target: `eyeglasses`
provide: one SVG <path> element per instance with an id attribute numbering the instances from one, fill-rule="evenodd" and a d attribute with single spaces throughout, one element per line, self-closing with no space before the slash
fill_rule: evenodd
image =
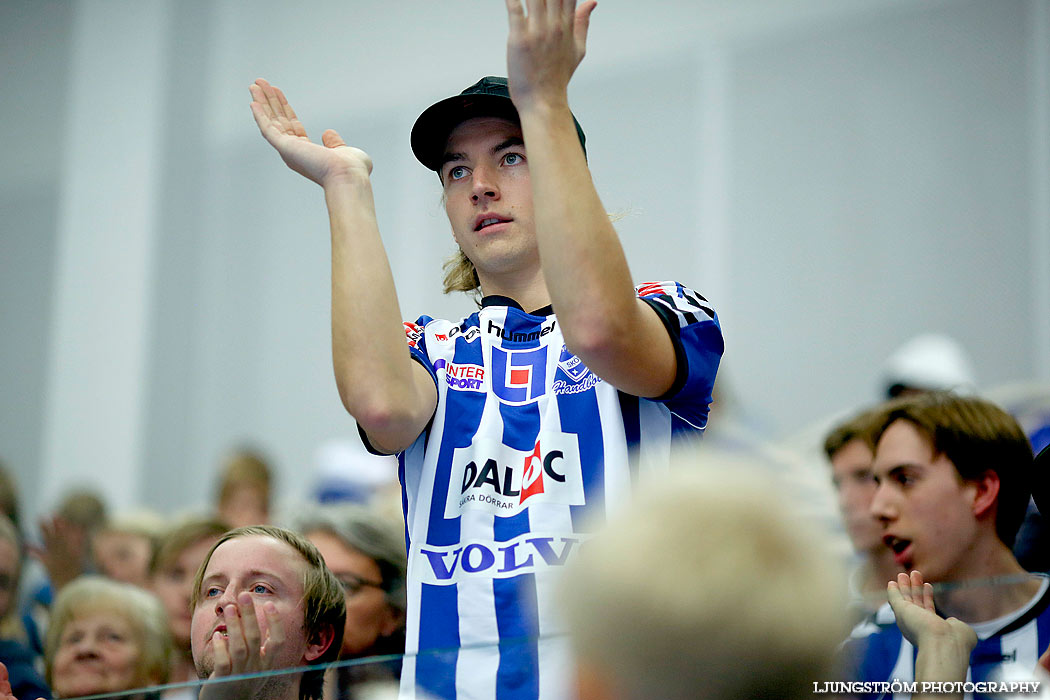
<path id="1" fill-rule="evenodd" d="M 383 590 L 383 584 L 365 580 L 352 574 L 346 573 L 335 576 L 347 595 L 353 595 L 357 593 L 364 587 L 373 587 Z"/>

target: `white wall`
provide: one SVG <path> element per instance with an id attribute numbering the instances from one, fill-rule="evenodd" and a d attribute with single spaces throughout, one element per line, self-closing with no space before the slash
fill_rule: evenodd
<path id="1" fill-rule="evenodd" d="M 435 177 L 413 161 L 406 138 L 413 119 L 428 104 L 504 67 L 504 4 L 477 0 L 381 2 L 155 2 L 4 3 L 0 23 L 5 102 L 2 136 L 3 257 L 0 261 L 0 455 L 18 474 L 31 509 L 47 507 L 74 476 L 103 486 L 114 503 L 183 508 L 205 501 L 220 452 L 239 441 L 254 441 L 273 455 L 289 500 L 304 494 L 316 444 L 355 432 L 336 395 L 330 369 L 327 224 L 320 189 L 287 170 L 258 135 L 249 113 L 247 85 L 260 75 L 283 87 L 312 135 L 332 126 L 373 155 L 379 213 L 406 316 L 466 314 L 469 301 L 439 296 L 440 262 L 452 250 Z M 1039 0 L 896 1 L 892 0 L 686 0 L 655 3 L 603 0 L 594 16 L 589 52 L 571 88 L 575 112 L 587 131 L 592 172 L 608 210 L 628 212 L 618 225 L 636 278 L 679 278 L 705 293 L 720 310 L 727 342 L 724 378 L 744 411 L 772 437 L 875 398 L 875 369 L 894 346 L 923 329 L 953 333 L 974 355 L 981 384 L 1050 377 L 1047 85 L 1050 15 Z M 77 339 L 106 328 L 96 353 Z M 71 239 L 91 255 L 69 257 Z M 79 293 L 105 289 L 103 304 Z M 120 23 L 139 23 L 131 36 Z"/>

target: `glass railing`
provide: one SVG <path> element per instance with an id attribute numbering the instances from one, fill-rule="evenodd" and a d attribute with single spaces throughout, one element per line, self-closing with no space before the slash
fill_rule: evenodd
<path id="1" fill-rule="evenodd" d="M 947 582 L 934 585 L 935 599 L 957 610 L 990 605 L 1000 611 L 1013 608 L 1010 613 L 973 625 L 980 638 L 970 657 L 970 671 L 955 685 L 945 685 L 942 679 L 916 679 L 914 674 L 915 650 L 904 641 L 882 594 L 854 596 L 853 605 L 842 616 L 845 640 L 836 654 L 837 664 L 812 678 L 806 678 L 797 697 L 828 695 L 879 698 L 905 698 L 916 692 L 940 695 L 956 690 L 966 698 L 1050 697 L 1050 675 L 1036 667 L 1040 657 L 1050 645 L 1050 579 L 1042 575 L 1021 575 L 981 580 Z M 303 674 L 324 674 L 324 700 L 378 700 L 398 698 L 398 678 L 405 672 L 417 680 L 416 699 L 456 697 L 457 662 L 460 666 L 460 681 L 468 664 L 477 664 L 478 675 L 496 674 L 494 663 L 503 658 L 527 665 L 537 658 L 536 647 L 548 641 L 522 638 L 496 645 L 476 645 L 425 651 L 409 656 L 396 655 L 339 661 L 323 669 L 316 667 L 278 670 L 214 680 L 172 684 L 116 694 L 88 696 L 92 698 L 140 698 L 144 700 L 192 700 L 202 695 L 221 699 L 246 697 L 262 686 L 277 686 L 303 678 Z M 718 644 L 718 639 L 701 639 L 696 649 L 682 648 L 682 655 L 703 654 L 703 645 Z M 747 658 L 746 650 L 737 660 L 742 664 L 768 664 L 769 658 Z M 631 639 L 658 638 L 659 630 L 653 629 Z M 761 649 L 761 640 L 756 640 L 755 650 Z M 697 697 L 703 696 L 703 688 L 697 688 Z M 631 672 L 623 667 L 615 673 Z"/>

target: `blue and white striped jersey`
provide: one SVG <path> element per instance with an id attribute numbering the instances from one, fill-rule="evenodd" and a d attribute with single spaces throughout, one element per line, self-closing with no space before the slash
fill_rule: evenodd
<path id="1" fill-rule="evenodd" d="M 973 682 L 1031 680 L 1036 677 L 1035 671 L 1038 659 L 1050 644 L 1050 580 L 1044 577 L 1041 588 L 1029 604 L 1002 619 L 971 625 L 977 633 L 978 643 L 972 653 L 966 680 Z M 856 626 L 840 652 L 840 672 L 843 680 L 870 682 L 899 680 L 906 683 L 914 680 L 916 650 L 901 634 L 890 606 L 886 603 L 870 617 Z M 965 700 L 999 697 L 979 694 L 967 694 Z M 901 693 L 900 698 L 911 697 Z"/>
<path id="2" fill-rule="evenodd" d="M 408 543 L 408 622 L 401 698 L 430 696 L 445 699 L 554 700 L 566 697 L 570 665 L 554 600 L 554 574 L 572 557 L 594 521 L 629 500 L 632 484 L 650 470 L 666 468 L 673 435 L 699 435 L 705 427 L 723 341 L 715 313 L 701 296 L 675 282 L 640 285 L 636 292 L 661 315 L 676 348 L 678 375 L 668 395 L 652 401 L 623 394 L 596 376 L 566 349 L 558 321 L 549 307 L 529 314 L 505 297 L 486 297 L 480 310 L 457 323 L 425 317 L 405 324 L 412 356 L 431 372 L 439 390 L 436 412 L 424 433 L 399 458 Z"/>

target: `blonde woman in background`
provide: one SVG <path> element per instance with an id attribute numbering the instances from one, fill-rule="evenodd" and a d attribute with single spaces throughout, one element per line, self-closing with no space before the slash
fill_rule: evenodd
<path id="1" fill-rule="evenodd" d="M 64 587 L 54 603 L 45 645 L 46 678 L 57 699 L 116 693 L 163 684 L 167 681 L 171 642 L 167 616 L 161 603 L 155 596 L 138 587 L 95 576 L 85 576 Z M 143 692 L 142 697 L 154 697 L 153 693 Z"/>

